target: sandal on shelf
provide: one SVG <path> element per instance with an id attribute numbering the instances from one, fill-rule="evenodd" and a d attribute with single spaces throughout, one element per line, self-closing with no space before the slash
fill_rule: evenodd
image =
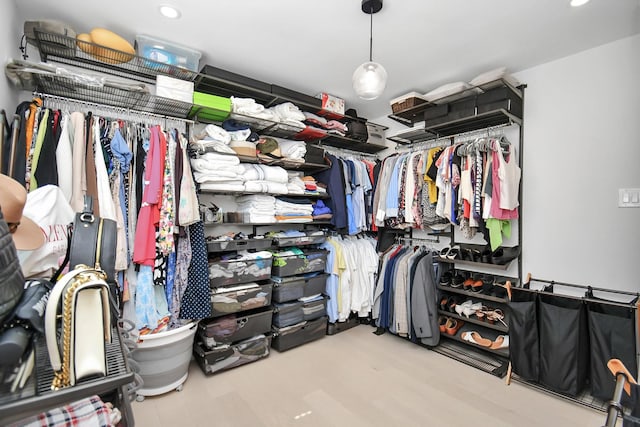
<path id="1" fill-rule="evenodd" d="M 495 350 L 503 349 L 509 347 L 509 336 L 507 335 L 500 335 L 496 337 L 497 338 L 493 342 L 489 348 Z"/>
<path id="2" fill-rule="evenodd" d="M 508 327 L 508 326 L 504 321 L 504 314 L 501 309 L 495 309 L 487 312 L 487 319 L 491 324 L 495 323 L 496 320 L 500 322 L 506 327 Z"/>
<path id="3" fill-rule="evenodd" d="M 461 320 L 456 319 L 452 318 L 448 318 L 446 323 L 445 326 L 445 333 L 452 336 L 456 335 L 458 331 L 464 324 L 465 323 Z"/>
<path id="4" fill-rule="evenodd" d="M 483 306 L 478 310 L 476 310 L 475 314 L 478 319 L 478 320 L 483 321 L 485 320 L 486 312 L 488 311 L 488 307 L 487 306 Z"/>
<path id="5" fill-rule="evenodd" d="M 439 321 L 439 329 L 441 333 L 445 333 L 446 329 L 446 325 L 448 318 L 447 318 L 444 316 L 439 316 L 438 323 Z"/>
<path id="6" fill-rule="evenodd" d="M 464 340 L 483 347 L 490 347 L 494 343 L 490 339 L 484 338 L 477 332 L 473 331 L 470 331 L 461 333 L 461 338 Z"/>

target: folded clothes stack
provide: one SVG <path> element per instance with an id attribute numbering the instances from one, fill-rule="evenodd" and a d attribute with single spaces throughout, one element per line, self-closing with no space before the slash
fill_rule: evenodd
<path id="1" fill-rule="evenodd" d="M 302 179 L 304 183 L 305 187 L 305 194 L 308 195 L 319 195 L 320 193 L 319 194 L 317 183 L 314 177 L 310 176 L 304 176 Z"/>
<path id="2" fill-rule="evenodd" d="M 257 103 L 253 98 L 239 98 L 231 96 L 232 112 L 231 117 L 240 120 L 240 121 L 254 123 L 260 127 L 270 126 L 275 122 L 280 122 L 279 116 L 274 111 L 267 109 L 261 104 Z"/>
<path id="3" fill-rule="evenodd" d="M 276 199 L 275 206 L 275 213 L 277 222 L 311 222 L 312 220 L 313 207 L 311 201 L 307 199 L 297 199 L 280 197 Z"/>
<path id="4" fill-rule="evenodd" d="M 278 143 L 282 157 L 288 160 L 302 163 L 305 161 L 306 149 L 306 143 L 303 141 L 297 141 L 288 139 L 280 138 L 275 138 Z"/>
<path id="5" fill-rule="evenodd" d="M 245 195 L 236 198 L 238 212 L 243 213 L 244 221 L 254 223 L 271 223 L 275 222 L 275 206 L 276 200 L 274 196 L 260 195 Z"/>
<path id="6" fill-rule="evenodd" d="M 305 184 L 303 180 L 300 172 L 288 171 L 288 181 L 287 186 L 288 190 L 288 194 L 293 195 L 305 195 Z"/>
<path id="7" fill-rule="evenodd" d="M 241 174 L 244 180 L 244 190 L 248 192 L 279 194 L 288 194 L 288 190 L 287 185 L 289 181 L 287 171 L 279 166 L 273 166 L 254 164 L 239 164 L 243 171 Z"/>
<path id="8" fill-rule="evenodd" d="M 302 130 L 307 126 L 304 124 L 305 116 L 297 106 L 290 102 L 286 102 L 272 107 L 270 109 L 279 119 L 280 124 L 278 128 L 286 130 L 297 132 Z"/>
<path id="9" fill-rule="evenodd" d="M 214 152 L 225 154 L 236 154 L 228 145 L 231 140 L 231 136 L 224 128 L 211 124 L 206 126 L 200 134 L 195 137 L 195 139 L 190 142 L 190 147 L 199 153 Z"/>
<path id="10" fill-rule="evenodd" d="M 210 152 L 207 152 L 191 159 L 191 164 L 195 180 L 199 183 L 202 190 L 221 191 L 244 191 L 244 178 L 241 176 L 244 170 L 240 165 L 239 158 L 235 155 L 222 154 Z"/>
<path id="11" fill-rule="evenodd" d="M 328 120 L 323 117 L 307 112 L 303 112 L 305 118 L 304 122 L 308 125 L 314 128 L 323 130 L 328 132 L 327 133 L 340 135 L 345 136 L 347 129 L 346 125 L 338 121 L 334 120 Z"/>
<path id="12" fill-rule="evenodd" d="M 312 216 L 313 220 L 330 220 L 332 217 L 332 212 L 330 208 L 324 204 L 323 200 L 318 200 L 312 205 L 313 209 Z"/>

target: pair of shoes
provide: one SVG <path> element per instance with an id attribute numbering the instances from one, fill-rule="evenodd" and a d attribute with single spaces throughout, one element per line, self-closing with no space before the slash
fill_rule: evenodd
<path id="1" fill-rule="evenodd" d="M 496 337 L 495 342 L 494 340 L 489 348 L 495 350 L 503 349 L 509 347 L 509 336 L 507 335 L 500 335 Z"/>
<path id="2" fill-rule="evenodd" d="M 485 312 L 485 313 L 487 320 L 490 324 L 494 324 L 497 321 L 501 322 L 505 327 L 508 327 L 504 320 L 504 314 L 501 309 L 496 309 Z"/>
<path id="3" fill-rule="evenodd" d="M 439 282 L 441 286 L 450 286 L 452 282 L 453 278 L 453 275 L 451 271 L 445 271 L 441 276 Z"/>
<path id="4" fill-rule="evenodd" d="M 493 276 L 487 274 L 482 277 L 483 286 L 482 287 L 482 293 L 487 294 L 491 294 L 494 288 L 494 282 L 495 280 Z"/>
<path id="5" fill-rule="evenodd" d="M 439 254 L 440 257 L 452 260 L 457 258 L 458 259 L 462 258 L 461 257 L 461 250 L 460 246 L 456 245 L 451 247 L 446 247 L 441 250 Z"/>
<path id="6" fill-rule="evenodd" d="M 478 332 L 474 331 L 469 331 L 461 333 L 461 338 L 465 341 L 484 347 L 490 348 L 494 342 L 489 339 L 482 337 Z"/>
<path id="7" fill-rule="evenodd" d="M 514 247 L 507 247 L 503 248 L 501 247 L 497 249 L 491 255 L 491 259 L 493 264 L 504 265 L 508 263 L 519 256 L 520 252 L 520 246 L 516 246 Z"/>
<path id="8" fill-rule="evenodd" d="M 482 308 L 482 303 L 475 303 L 474 304 L 472 300 L 468 300 L 463 303 L 456 305 L 455 310 L 458 315 L 461 316 L 463 315 L 468 318 Z"/>
<path id="9" fill-rule="evenodd" d="M 460 250 L 462 255 L 462 260 L 474 262 L 480 262 L 481 260 L 481 253 L 478 249 L 468 248 L 464 248 Z"/>
<path id="10" fill-rule="evenodd" d="M 446 325 L 448 318 L 444 316 L 439 316 L 438 321 L 439 325 L 439 329 L 441 333 L 445 333 L 446 331 Z"/>
<path id="11" fill-rule="evenodd" d="M 451 285 L 452 288 L 462 288 L 465 280 L 466 280 L 464 276 L 462 274 L 458 273 L 453 276 L 453 277 Z"/>
<path id="12" fill-rule="evenodd" d="M 453 336 L 456 335 L 459 330 L 464 324 L 463 320 L 459 320 L 454 318 L 447 318 L 445 325 L 444 332 L 449 335 Z"/>

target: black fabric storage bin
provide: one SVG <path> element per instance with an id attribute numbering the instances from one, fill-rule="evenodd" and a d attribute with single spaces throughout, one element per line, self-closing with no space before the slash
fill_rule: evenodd
<path id="1" fill-rule="evenodd" d="M 612 398 L 615 386 L 615 378 L 607 367 L 607 362 L 613 358 L 620 359 L 632 373 L 637 365 L 636 356 L 636 340 L 635 311 L 631 306 L 627 307 L 615 306 L 604 303 L 587 302 L 588 313 L 591 361 L 590 367 L 591 395 L 606 401 Z"/>
<path id="2" fill-rule="evenodd" d="M 477 96 L 477 100 L 478 114 L 503 109 L 521 118 L 522 118 L 523 108 L 523 102 L 522 97 L 518 96 L 514 90 L 506 86 L 489 90 Z"/>
<path id="3" fill-rule="evenodd" d="M 302 322 L 293 326 L 282 328 L 274 328 L 273 333 L 272 348 L 278 351 L 285 351 L 318 339 L 326 336 L 327 321 L 327 317 L 322 317 L 315 320 Z"/>
<path id="4" fill-rule="evenodd" d="M 206 374 L 212 374 L 256 361 L 266 357 L 269 355 L 271 340 L 271 336 L 259 335 L 232 345 L 220 345 L 210 349 L 204 349 L 202 342 L 195 341 L 193 351 L 194 357 L 202 370 Z"/>
<path id="5" fill-rule="evenodd" d="M 326 163 L 325 158 L 325 149 L 310 144 L 306 144 L 306 153 L 304 159 L 306 163 L 324 164 Z"/>
<path id="6" fill-rule="evenodd" d="M 322 109 L 322 100 L 318 98 L 299 92 L 280 86 L 271 84 L 271 93 L 288 101 L 295 103 L 303 103 L 310 107 L 317 108 L 318 111 Z M 284 102 L 285 101 L 279 102 L 277 104 Z"/>
<path id="7" fill-rule="evenodd" d="M 211 287 L 225 285 L 251 282 L 269 279 L 271 274 L 272 257 L 249 260 L 221 260 L 209 262 L 208 267 Z"/>
<path id="8" fill-rule="evenodd" d="M 253 283 L 238 285 L 211 289 L 212 317 L 268 306 L 271 304 L 272 290 L 272 283 L 261 284 Z"/>
<path id="9" fill-rule="evenodd" d="M 424 119 L 427 120 L 440 117 L 445 116 L 449 113 L 449 104 L 445 104 L 435 105 L 430 106 L 425 109 L 424 114 Z"/>
<path id="10" fill-rule="evenodd" d="M 326 315 L 326 307 L 327 301 L 325 297 L 321 297 L 323 298 L 316 300 L 307 302 L 303 302 L 302 308 L 303 314 L 303 319 L 308 321 L 309 320 L 313 320 Z"/>
<path id="11" fill-rule="evenodd" d="M 304 245 L 321 244 L 327 239 L 323 232 L 323 234 L 312 235 L 292 237 L 274 237 L 274 244 L 281 247 L 290 246 L 299 246 Z"/>
<path id="12" fill-rule="evenodd" d="M 537 293 L 512 288 L 512 299 L 508 302 L 509 312 L 508 320 L 509 324 L 509 350 L 512 367 L 513 372 L 526 380 L 537 382 L 539 379 L 539 365 L 540 361 L 539 346 L 539 337 L 537 313 Z"/>
<path id="13" fill-rule="evenodd" d="M 326 283 L 328 274 L 323 273 L 313 276 L 305 277 L 305 286 L 303 290 L 303 297 L 307 297 L 319 294 L 326 294 Z"/>
<path id="14" fill-rule="evenodd" d="M 267 334 L 271 329 L 273 311 L 269 308 L 227 315 L 213 319 L 205 319 L 201 321 L 198 326 L 198 335 L 205 348 L 209 349 L 221 344 L 228 344 L 246 339 L 261 334 Z"/>
<path id="15" fill-rule="evenodd" d="M 516 100 L 506 99 L 486 104 L 478 105 L 477 110 L 478 114 L 494 111 L 502 109 L 522 119 L 522 102 L 514 101 Z"/>
<path id="16" fill-rule="evenodd" d="M 273 265 L 271 271 L 273 276 L 283 277 L 319 271 L 324 271 L 326 263 L 327 252 L 323 250 L 305 250 L 303 255 L 278 256 L 274 255 L 273 260 Z"/>
<path id="17" fill-rule="evenodd" d="M 299 301 L 292 301 L 294 302 L 282 303 L 278 303 L 274 304 L 274 312 L 272 322 L 274 326 L 281 327 L 287 327 L 298 323 L 304 320 L 303 310 L 302 308 L 303 304 Z"/>
<path id="18" fill-rule="evenodd" d="M 588 378 L 589 358 L 589 348 L 586 310 L 585 303 L 581 300 L 555 295 L 540 294 L 539 299 L 540 360 L 539 382 L 552 390 L 573 396 L 577 396 L 583 389 Z"/>
<path id="19" fill-rule="evenodd" d="M 287 278 L 272 277 L 273 285 L 273 291 L 272 300 L 279 303 L 296 300 L 304 296 L 305 281 L 304 278 L 293 277 Z"/>
<path id="20" fill-rule="evenodd" d="M 272 239 L 247 239 L 245 240 L 215 241 L 207 241 L 207 248 L 209 252 L 231 251 L 240 250 L 247 250 L 251 249 L 258 250 L 269 249 L 272 245 Z"/>

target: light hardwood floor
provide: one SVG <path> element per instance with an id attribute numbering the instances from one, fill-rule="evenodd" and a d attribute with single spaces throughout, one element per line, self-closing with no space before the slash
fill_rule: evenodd
<path id="1" fill-rule="evenodd" d="M 172 392 L 133 403 L 136 427 L 260 426 L 349 426 L 463 426 L 467 427 L 532 426 L 554 426 L 598 427 L 604 424 L 605 414 L 548 395 L 516 383 L 506 386 L 503 380 L 391 335 L 375 336 L 371 327 L 362 325 L 352 329 L 282 353 L 273 351 L 268 358 L 212 376 L 205 376 L 193 360 L 190 366 L 189 375 L 182 392 Z"/>

